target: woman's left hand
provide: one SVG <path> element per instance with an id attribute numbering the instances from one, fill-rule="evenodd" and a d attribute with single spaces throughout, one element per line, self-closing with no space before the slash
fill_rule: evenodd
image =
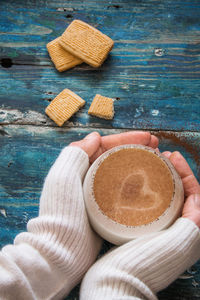
<path id="1" fill-rule="evenodd" d="M 114 147 L 119 145 L 130 144 L 139 144 L 147 146 L 154 148 L 157 148 L 159 142 L 157 137 L 153 135 L 148 132 L 140 131 L 131 131 L 122 133 L 118 134 L 114 134 L 101 137 L 99 133 L 97 132 L 93 132 L 88 135 L 83 139 L 79 141 L 73 142 L 69 145 L 79 147 L 87 153 L 89 157 L 90 163 L 92 163 L 102 154 L 106 151 Z"/>
<path id="2" fill-rule="evenodd" d="M 179 174 L 182 180 L 183 185 L 184 189 L 185 199 L 185 203 L 183 208 L 182 217 L 190 219 L 192 221 L 200 228 L 200 185 L 195 176 L 192 170 L 187 162 L 180 152 L 176 151 L 172 153 L 168 151 L 163 152 L 163 154 L 169 159 L 174 166 L 176 170 Z"/>

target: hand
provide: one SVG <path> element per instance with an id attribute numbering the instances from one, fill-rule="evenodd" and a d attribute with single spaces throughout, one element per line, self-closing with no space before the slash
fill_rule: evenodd
<path id="1" fill-rule="evenodd" d="M 148 132 L 138 131 L 129 131 L 131 132 L 127 132 L 118 134 L 114 134 L 106 136 L 101 137 L 99 133 L 95 132 L 93 132 L 86 136 L 83 140 L 74 142 L 71 143 L 70 146 L 74 146 L 82 148 L 88 155 L 89 157 L 90 163 L 92 163 L 102 154 L 106 151 L 114 147 L 119 145 L 130 144 L 140 144 L 154 148 L 158 148 L 158 138 Z"/>
<path id="2" fill-rule="evenodd" d="M 168 151 L 162 153 L 169 158 L 172 163 L 179 174 L 182 180 L 185 195 L 186 199 L 183 210 L 182 215 L 182 217 L 187 218 L 191 220 L 200 228 L 200 186 L 191 169 L 186 161 L 182 155 L 178 152 L 177 151 L 172 153 Z"/>

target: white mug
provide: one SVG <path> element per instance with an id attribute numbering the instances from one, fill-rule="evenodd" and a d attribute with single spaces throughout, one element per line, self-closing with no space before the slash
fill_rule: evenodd
<path id="1" fill-rule="evenodd" d="M 86 175 L 83 186 L 85 203 L 89 219 L 92 226 L 97 233 L 105 239 L 114 244 L 120 245 L 138 237 L 139 237 L 168 228 L 180 215 L 183 207 L 184 199 L 184 192 L 181 178 L 180 177 L 171 163 L 170 160 L 165 157 L 154 149 L 146 146 L 130 144 L 132 145 L 123 145 L 115 147 L 102 154 L 91 166 Z M 162 214 L 149 222 L 145 224 L 133 225 L 135 226 L 120 223 L 107 215 L 102 210 L 95 199 L 94 188 L 94 182 L 97 171 L 107 157 L 124 149 L 138 149 L 150 152 L 153 156 L 154 159 L 158 158 L 164 163 L 171 175 L 171 179 L 173 184 L 173 192 L 168 206 Z M 148 185 L 147 179 L 145 179 L 144 184 Z M 141 174 L 139 175 L 136 171 L 136 176 L 141 176 Z M 146 211 L 148 217 L 148 208 Z"/>

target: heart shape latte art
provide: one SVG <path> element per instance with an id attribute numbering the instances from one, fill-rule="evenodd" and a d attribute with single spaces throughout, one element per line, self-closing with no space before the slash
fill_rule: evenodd
<path id="1" fill-rule="evenodd" d="M 93 185 L 95 199 L 101 211 L 115 222 L 129 226 L 139 226 L 151 223 L 160 217 L 169 206 L 173 196 L 174 189 L 174 185 L 171 173 L 167 165 L 155 152 L 151 152 L 143 149 L 138 149 L 132 148 L 130 149 L 125 149 L 114 152 L 104 159 L 99 166 L 94 177 L 94 187 Z"/>
<path id="2" fill-rule="evenodd" d="M 116 209 L 125 210 L 142 210 L 155 209 L 159 203 L 160 202 L 162 201 L 162 198 L 159 198 L 157 192 L 152 190 L 149 181 L 148 177 L 145 173 L 145 172 L 141 170 L 136 173 L 129 174 L 123 181 L 121 187 L 119 195 L 118 201 L 116 201 Z"/>

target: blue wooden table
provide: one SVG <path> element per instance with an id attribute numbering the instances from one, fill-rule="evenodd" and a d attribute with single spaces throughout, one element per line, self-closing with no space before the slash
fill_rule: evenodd
<path id="1" fill-rule="evenodd" d="M 130 0 L 102 1 L 90 0 L 86 1 L 42 0 L 0 0 L 0 7 L 0 174 L 0 242 L 1 246 L 12 242 L 16 234 L 26 229 L 26 224 L 29 219 L 37 216 L 39 199 L 43 181 L 52 163 L 62 148 L 72 141 L 80 139 L 93 130 L 98 130 L 102 135 L 137 129 L 149 130 L 160 137 L 160 150 L 180 151 L 186 158 L 198 178 L 200 174 L 200 147 L 200 35 L 200 2 L 196 0 Z M 50 60 L 45 46 L 48 42 L 61 35 L 68 25 L 74 19 L 80 19 L 96 27 L 115 41 L 114 47 L 108 58 L 99 70 L 83 64 L 63 73 L 57 72 Z M 43 112 L 50 101 L 65 88 L 69 88 L 87 101 L 86 106 L 59 129 Z M 200 262 L 158 295 L 160 299 L 192 300 L 200 299 Z M 104 120 L 88 116 L 87 112 L 93 97 L 98 93 L 115 99 L 115 116 L 112 121 Z M 78 300 L 78 286 L 67 298 L 67 300 Z M 105 242 L 102 252 L 111 246 Z"/>

